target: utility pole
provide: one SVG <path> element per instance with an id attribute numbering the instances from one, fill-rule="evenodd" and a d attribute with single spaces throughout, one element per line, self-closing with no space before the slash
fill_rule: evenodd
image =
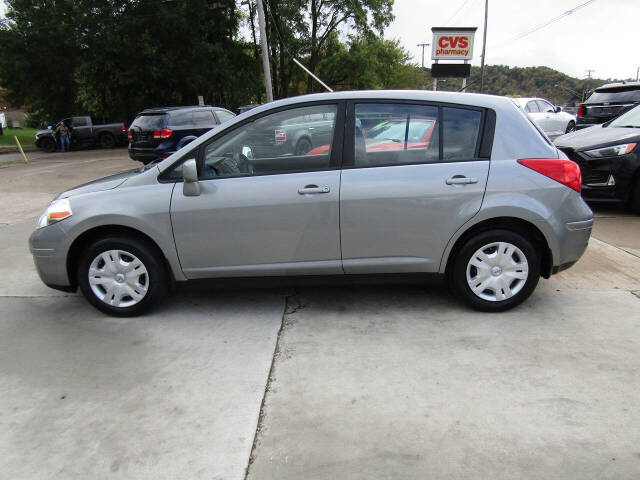
<path id="1" fill-rule="evenodd" d="M 484 69 L 485 65 L 486 45 L 487 32 L 488 16 L 488 0 L 485 0 L 485 8 L 484 25 L 483 40 L 483 44 L 481 62 L 481 70 L 480 89 L 480 93 L 483 93 L 484 83 Z"/>
<path id="2" fill-rule="evenodd" d="M 265 17 L 263 7 L 262 0 L 257 0 L 257 5 L 261 47 L 263 68 L 264 73 L 267 102 L 272 102 L 273 100 L 272 86 L 267 42 L 265 22 Z"/>
<path id="3" fill-rule="evenodd" d="M 422 47 L 422 60 L 421 64 L 423 70 L 424 68 L 424 55 L 425 47 L 430 46 L 430 43 L 420 43 L 422 44 L 417 44 L 418 47 Z"/>
<path id="4" fill-rule="evenodd" d="M 639 80 L 640 74 L 640 65 L 637 69 L 636 80 L 637 81 Z"/>
<path id="5" fill-rule="evenodd" d="M 585 70 L 587 74 L 589 82 L 591 80 L 592 76 L 592 72 L 595 72 L 595 69 L 589 69 Z"/>

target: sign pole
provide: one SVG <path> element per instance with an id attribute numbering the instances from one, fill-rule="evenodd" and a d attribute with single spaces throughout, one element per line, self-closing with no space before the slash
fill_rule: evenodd
<path id="1" fill-rule="evenodd" d="M 265 21 L 265 17 L 263 7 L 262 0 L 257 0 L 258 19 L 259 23 L 260 37 L 262 56 L 263 68 L 265 80 L 265 85 L 267 102 L 273 102 L 272 84 L 270 71 L 268 47 L 267 43 Z"/>
<path id="2" fill-rule="evenodd" d="M 483 93 L 484 83 L 485 56 L 486 52 L 487 25 L 488 15 L 488 0 L 485 0 L 485 10 L 484 25 L 483 40 L 483 44 L 481 62 L 481 70 L 480 89 L 480 93 Z"/>

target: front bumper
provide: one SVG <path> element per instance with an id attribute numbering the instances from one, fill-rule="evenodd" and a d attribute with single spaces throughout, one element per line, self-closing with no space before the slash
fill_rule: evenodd
<path id="1" fill-rule="evenodd" d="M 49 287 L 65 291 L 75 291 L 76 287 L 75 282 L 71 282 L 67 270 L 66 254 L 67 250 L 66 246 L 69 242 L 69 238 L 56 223 L 36 230 L 31 235 L 29 239 L 29 247 L 33 257 L 37 272 L 43 282 Z"/>

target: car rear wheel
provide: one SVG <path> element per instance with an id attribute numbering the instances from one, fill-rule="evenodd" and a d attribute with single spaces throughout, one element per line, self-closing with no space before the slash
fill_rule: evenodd
<path id="1" fill-rule="evenodd" d="M 576 126 L 575 122 L 571 121 L 570 121 L 567 126 L 565 132 L 565 134 L 575 131 L 576 127 Z"/>
<path id="2" fill-rule="evenodd" d="M 492 230 L 478 234 L 467 241 L 458 252 L 450 277 L 452 285 L 457 294 L 471 307 L 478 310 L 495 312 L 508 310 L 523 302 L 535 289 L 540 277 L 540 259 L 534 246 L 521 234 L 508 230 Z"/>
<path id="3" fill-rule="evenodd" d="M 310 141 L 306 138 L 301 138 L 296 145 L 295 151 L 295 155 L 305 155 L 312 149 L 312 145 Z"/>
<path id="4" fill-rule="evenodd" d="M 112 316 L 135 316 L 144 313 L 163 299 L 168 289 L 168 275 L 164 265 L 160 259 L 162 254 L 145 242 L 132 237 L 120 236 L 111 236 L 96 241 L 87 247 L 81 255 L 77 273 L 78 283 L 83 294 L 94 307 Z"/>
<path id="5" fill-rule="evenodd" d="M 104 134 L 100 136 L 100 146 L 105 149 L 109 149 L 114 147 L 116 142 L 115 143 L 115 138 L 110 134 Z"/>

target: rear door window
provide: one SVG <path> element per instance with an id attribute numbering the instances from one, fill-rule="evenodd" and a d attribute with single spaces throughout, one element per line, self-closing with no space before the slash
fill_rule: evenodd
<path id="1" fill-rule="evenodd" d="M 153 131 L 158 130 L 163 128 L 164 124 L 164 114 L 144 114 L 135 118 L 130 127 L 130 129 L 142 131 Z"/>
<path id="2" fill-rule="evenodd" d="M 187 128 L 193 126 L 193 113 L 190 109 L 186 111 L 174 111 L 169 114 L 169 126 L 176 128 L 176 127 L 180 127 Z"/>
<path id="3" fill-rule="evenodd" d="M 381 166 L 418 163 L 431 163 L 439 161 L 438 106 L 395 104 L 385 104 L 365 103 L 355 105 L 354 146 L 354 167 L 362 167 Z"/>

